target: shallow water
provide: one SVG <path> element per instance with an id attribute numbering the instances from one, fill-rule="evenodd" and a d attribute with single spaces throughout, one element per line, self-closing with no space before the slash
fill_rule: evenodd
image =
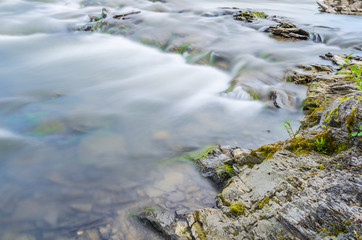
<path id="1" fill-rule="evenodd" d="M 305 93 L 305 88 L 282 82 L 284 71 L 301 63 L 328 63 L 317 57 L 328 52 L 352 52 L 361 53 L 362 17 L 320 14 L 315 1 L 227 1 L 203 0 L 195 2 L 188 0 L 171 0 L 166 3 L 146 1 L 116 0 L 91 1 L 61 0 L 7 0 L 0 3 L 0 60 L 0 239 L 91 239 L 94 229 L 105 239 L 158 239 L 159 236 L 138 223 L 131 215 L 143 208 L 158 205 L 174 210 L 212 207 L 217 190 L 208 180 L 202 178 L 191 162 L 181 160 L 177 156 L 208 145 L 225 144 L 251 148 L 287 137 L 281 121 L 289 119 L 296 128 L 302 116 L 298 105 Z M 250 8 L 283 17 L 308 30 L 320 34 L 322 42 L 279 42 L 262 32 L 266 23 L 262 21 L 250 25 L 232 20 L 231 15 L 220 15 L 220 7 Z M 127 34 L 116 35 L 70 31 L 76 27 L 88 22 L 87 14 L 99 13 L 103 5 L 115 14 L 141 9 L 140 20 Z M 210 56 L 220 56 L 224 64 L 216 64 L 210 61 L 201 63 L 185 54 L 173 54 L 139 43 L 145 40 L 167 41 L 168 47 L 186 40 Z M 295 96 L 296 106 L 286 109 L 270 108 L 270 101 L 251 100 L 246 88 L 267 93 L 273 90 L 279 90 Z M 236 76 L 239 85 L 232 93 L 222 93 Z"/>

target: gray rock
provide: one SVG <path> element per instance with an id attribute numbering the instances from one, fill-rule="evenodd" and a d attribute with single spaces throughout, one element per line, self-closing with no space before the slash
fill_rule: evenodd
<path id="1" fill-rule="evenodd" d="M 297 27 L 293 24 L 289 22 L 285 22 L 281 21 L 278 25 L 274 27 L 270 27 L 265 30 L 266 32 L 270 32 L 273 36 L 278 37 L 285 39 L 305 40 L 309 40 L 309 32 L 307 32 L 307 31 Z"/>
<path id="2" fill-rule="evenodd" d="M 332 235 L 340 239 L 351 239 L 355 231 L 360 232 L 362 224 L 361 220 L 362 214 L 361 202 L 362 186 L 362 176 L 343 170 L 334 171 L 318 169 L 320 162 L 332 163 L 336 157 L 325 157 L 316 153 L 297 156 L 286 151 L 276 152 L 273 158 L 262 162 L 259 166 L 252 169 L 247 168 L 237 176 L 230 179 L 227 185 L 217 197 L 218 209 L 207 208 L 195 211 L 187 216 L 188 222 L 192 236 L 197 239 L 277 239 L 281 236 L 290 239 L 314 239 Z M 178 221 L 185 222 L 185 217 L 181 220 L 161 212 L 157 214 L 153 213 L 147 217 L 155 222 L 158 230 L 165 232 L 170 236 L 178 235 L 175 231 Z M 236 216 L 232 214 L 232 207 L 235 202 L 241 202 L 245 208 L 244 214 Z M 356 164 L 361 166 L 362 158 L 355 158 Z"/>
<path id="3" fill-rule="evenodd" d="M 321 12 L 334 13 L 350 15 L 362 15 L 362 2 L 358 0 L 317 0 L 317 2 L 320 7 Z"/>
<path id="4" fill-rule="evenodd" d="M 337 99 L 333 102 L 322 112 L 321 117 L 320 124 L 310 130 L 310 131 L 314 131 L 319 129 L 323 129 L 327 127 L 332 131 L 332 135 L 334 139 L 337 143 L 344 144 L 349 142 L 356 146 L 360 146 L 361 142 L 358 136 L 354 137 L 351 137 L 352 132 L 359 132 L 362 124 L 362 108 L 361 93 L 356 93 L 345 96 L 347 97 Z"/>
<path id="5" fill-rule="evenodd" d="M 141 221 L 151 226 L 163 235 L 166 239 L 175 240 L 181 240 L 192 239 L 190 229 L 189 223 L 190 219 L 187 219 L 186 213 L 181 214 L 177 214 L 178 217 L 176 219 L 176 215 L 164 209 L 156 207 L 146 209 L 136 216 L 141 220 Z"/>
<path id="6" fill-rule="evenodd" d="M 222 148 L 218 147 L 205 155 L 195 160 L 196 164 L 200 167 L 200 170 L 203 176 L 211 178 L 216 184 L 221 186 L 224 185 L 227 180 L 231 177 L 235 175 L 235 171 L 231 166 L 234 161 L 231 153 L 232 149 L 227 149 L 227 147 Z"/>

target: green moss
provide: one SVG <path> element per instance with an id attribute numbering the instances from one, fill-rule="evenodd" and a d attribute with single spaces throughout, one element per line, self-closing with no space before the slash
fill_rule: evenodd
<path id="1" fill-rule="evenodd" d="M 256 165 L 249 162 L 245 164 L 247 165 L 247 166 L 252 169 L 252 168 Z"/>
<path id="2" fill-rule="evenodd" d="M 245 90 L 247 91 L 245 92 L 249 93 L 250 97 L 250 100 L 260 100 L 260 93 L 259 93 L 253 89 L 250 88 Z"/>
<path id="3" fill-rule="evenodd" d="M 146 211 L 156 211 L 161 209 L 157 206 L 152 206 L 154 207 L 150 207 L 143 209 Z"/>
<path id="4" fill-rule="evenodd" d="M 353 97 L 355 96 L 348 97 L 344 96 L 346 97 L 340 97 L 339 100 L 343 102 L 344 101 L 351 99 L 355 98 Z"/>
<path id="5" fill-rule="evenodd" d="M 275 198 L 272 198 L 274 199 L 270 199 L 279 205 L 281 206 L 280 201 Z"/>
<path id="6" fill-rule="evenodd" d="M 233 173 L 234 171 L 233 167 L 231 165 L 225 164 L 220 166 L 214 169 L 216 170 L 220 170 L 220 169 L 224 170 L 229 173 Z"/>
<path id="7" fill-rule="evenodd" d="M 269 159 L 272 158 L 277 151 L 281 150 L 282 146 L 283 146 L 283 142 L 282 141 L 276 142 L 278 143 L 272 144 L 264 145 L 258 148 L 251 151 L 250 154 L 253 156 L 258 156 L 258 153 L 265 157 L 265 159 Z"/>
<path id="8" fill-rule="evenodd" d="M 182 54 L 188 50 L 190 45 L 192 44 L 190 43 L 185 43 L 179 46 L 173 47 L 168 51 L 174 53 Z"/>
<path id="9" fill-rule="evenodd" d="M 205 157 L 207 155 L 219 146 L 212 146 L 208 145 L 204 147 L 189 154 L 190 157 L 195 160 L 201 158 Z"/>
<path id="10" fill-rule="evenodd" d="M 267 197 L 266 196 L 263 200 L 259 201 L 258 206 L 257 204 L 257 209 L 262 209 L 264 206 L 265 205 L 269 203 L 270 201 L 271 200 Z"/>
<path id="11" fill-rule="evenodd" d="M 235 88 L 236 86 L 236 84 L 232 82 L 229 88 L 224 91 L 226 93 L 232 92 Z"/>
<path id="12" fill-rule="evenodd" d="M 313 149 L 314 147 L 314 151 L 327 154 L 327 155 L 331 155 L 337 152 L 338 152 L 339 146 L 334 140 L 334 139 L 328 130 L 315 136 L 314 137 L 312 140 L 314 144 Z M 320 139 L 323 138 L 325 142 L 322 152 L 320 152 L 317 146 L 316 141 L 318 139 Z"/>
<path id="13" fill-rule="evenodd" d="M 196 229 L 198 234 L 198 239 L 204 240 L 208 240 L 206 231 L 203 229 L 200 219 L 200 214 L 199 210 L 196 210 L 193 214 L 194 219 L 195 221 L 193 225 Z"/>
<path id="14" fill-rule="evenodd" d="M 312 151 L 328 155 L 331 155 L 340 151 L 344 150 L 345 146 L 342 149 L 341 144 L 336 143 L 333 138 L 329 131 L 325 131 L 316 135 L 312 138 L 298 137 L 293 138 L 286 141 L 286 149 L 296 154 L 307 154 L 311 152 Z M 319 148 L 316 143 L 318 139 L 319 141 L 322 137 L 323 138 L 325 142 L 323 148 Z"/>
<path id="15" fill-rule="evenodd" d="M 321 96 L 320 94 L 316 94 L 317 91 L 318 93 L 318 87 L 317 89 L 313 89 L 313 86 L 315 85 L 310 85 L 309 88 L 308 96 L 303 102 L 303 110 L 305 114 L 305 115 L 309 115 L 313 113 L 313 112 L 317 112 L 325 109 L 331 101 L 332 99 L 325 96 Z"/>
<path id="16" fill-rule="evenodd" d="M 208 237 L 207 239 L 206 234 L 201 225 L 199 222 L 195 222 L 194 225 L 196 229 L 198 234 L 198 238 L 202 240 L 208 240 Z"/>
<path id="17" fill-rule="evenodd" d="M 320 229 L 322 231 L 320 232 L 326 233 L 321 237 L 324 238 L 328 236 L 338 236 L 339 234 L 348 233 L 350 230 L 347 229 L 350 228 L 351 222 L 348 220 L 345 221 L 338 224 L 334 224 L 330 223 L 325 224 L 325 226 Z"/>
<path id="18" fill-rule="evenodd" d="M 288 22 L 284 22 L 286 23 L 282 23 L 279 27 L 284 28 L 296 28 L 296 25 L 293 24 Z"/>
<path id="19" fill-rule="evenodd" d="M 355 120 L 355 115 L 356 107 L 354 107 L 351 112 L 351 113 L 347 118 L 346 122 L 346 126 L 349 131 L 349 132 L 353 132 L 352 131 L 353 124 Z"/>
<path id="20" fill-rule="evenodd" d="M 251 12 L 251 14 L 257 18 L 265 18 L 268 16 L 263 12 Z"/>
<path id="21" fill-rule="evenodd" d="M 141 41 L 140 42 L 146 45 L 150 46 L 163 50 L 165 50 L 168 45 L 168 41 L 161 41 L 149 39 L 143 38 L 139 40 Z"/>
<path id="22" fill-rule="evenodd" d="M 330 112 L 326 112 L 324 122 L 328 122 L 332 116 L 333 118 L 334 114 L 336 117 L 339 113 L 339 108 L 341 104 L 345 101 L 353 98 L 353 96 L 349 97 L 342 97 L 338 99 L 341 101 L 334 109 L 333 108 Z"/>
<path id="23" fill-rule="evenodd" d="M 325 113 L 325 117 L 324 122 L 329 122 L 330 118 L 334 116 L 334 115 L 337 116 L 339 112 L 339 110 L 338 110 L 340 105 L 343 103 L 341 101 L 336 107 L 329 112 L 327 112 Z"/>
<path id="24" fill-rule="evenodd" d="M 323 164 L 319 164 L 316 168 L 321 170 L 325 170 L 326 168 Z"/>
<path id="25" fill-rule="evenodd" d="M 237 14 L 233 16 L 235 20 L 246 21 L 250 21 L 259 18 L 265 18 L 268 16 L 263 12 L 259 12 L 248 11 L 244 12 L 240 12 Z"/>
<path id="26" fill-rule="evenodd" d="M 302 183 L 298 178 L 294 177 L 289 177 L 285 180 L 294 187 L 297 188 L 302 189 Z"/>
<path id="27" fill-rule="evenodd" d="M 213 177 L 216 182 L 225 183 L 227 180 L 236 175 L 236 174 L 233 167 L 227 164 L 223 165 L 222 165 L 216 168 L 215 169 L 216 174 L 217 172 L 217 177 L 215 176 Z M 216 177 L 216 180 L 215 178 Z"/>
<path id="28" fill-rule="evenodd" d="M 318 124 L 321 118 L 320 114 L 320 110 L 321 111 L 325 109 L 323 106 L 320 106 L 312 111 L 309 115 L 306 115 L 305 119 L 302 123 L 300 127 L 302 129 L 306 129 L 314 126 Z"/>
<path id="29" fill-rule="evenodd" d="M 229 206 L 231 213 L 235 216 L 239 216 L 244 214 L 245 209 L 245 205 L 238 201 L 239 202 L 235 202 L 231 203 L 230 208 Z"/>
<path id="30" fill-rule="evenodd" d="M 158 161 L 157 166 L 162 166 L 175 162 L 188 162 L 192 160 L 196 160 L 204 157 L 216 148 L 218 147 L 216 146 L 212 146 L 208 145 L 203 148 L 190 152 L 176 156 L 173 156 L 167 157 L 163 159 L 159 162 Z"/>
<path id="31" fill-rule="evenodd" d="M 292 76 L 290 75 L 289 75 L 285 77 L 285 81 L 288 82 L 293 82 L 294 81 Z"/>
<path id="32" fill-rule="evenodd" d="M 349 146 L 345 144 L 342 144 L 338 145 L 338 147 L 337 152 L 341 152 L 347 149 L 348 147 Z"/>

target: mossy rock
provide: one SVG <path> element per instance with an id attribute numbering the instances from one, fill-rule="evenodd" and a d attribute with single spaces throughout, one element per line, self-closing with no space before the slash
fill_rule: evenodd
<path id="1" fill-rule="evenodd" d="M 286 141 L 286 149 L 296 154 L 307 154 L 313 151 L 319 153 L 328 155 L 332 155 L 346 149 L 346 144 L 345 147 L 341 148 L 342 145 L 336 142 L 330 131 L 326 131 L 316 135 L 313 137 L 308 137 L 298 136 L 290 139 Z M 322 146 L 317 143 L 323 140 Z"/>
<path id="2" fill-rule="evenodd" d="M 250 153 L 251 155 L 256 157 L 261 155 L 262 156 L 266 159 L 272 158 L 277 151 L 282 150 L 284 142 L 280 141 L 278 143 L 272 144 L 264 145 L 258 148 L 251 151 Z"/>
<path id="3" fill-rule="evenodd" d="M 300 129 L 305 129 L 310 128 L 319 124 L 322 116 L 322 112 L 324 109 L 324 107 L 320 107 L 316 109 L 313 112 L 306 116 L 305 117 L 303 121 L 301 123 Z"/>
<path id="4" fill-rule="evenodd" d="M 245 209 L 245 205 L 238 201 L 239 202 L 235 202 L 231 203 L 230 207 L 229 208 L 232 215 L 236 216 L 240 216 L 244 214 Z"/>
<path id="5" fill-rule="evenodd" d="M 243 11 L 245 12 L 241 11 L 233 15 L 234 20 L 241 21 L 251 22 L 256 19 L 260 18 L 263 19 L 267 18 L 267 15 L 263 12 Z"/>

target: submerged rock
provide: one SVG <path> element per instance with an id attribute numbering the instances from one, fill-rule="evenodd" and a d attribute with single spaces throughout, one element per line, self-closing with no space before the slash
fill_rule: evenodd
<path id="1" fill-rule="evenodd" d="M 350 15 L 362 15 L 362 2 L 359 0 L 317 0 L 317 2 L 321 9 L 321 12 L 334 13 Z"/>
<path id="2" fill-rule="evenodd" d="M 179 239 L 192 239 L 191 236 L 189 221 L 186 214 L 172 213 L 164 209 L 157 207 L 151 207 L 153 208 L 148 208 L 143 211 L 137 215 L 142 222 L 151 226 L 161 233 L 166 239 L 172 239 L 170 240 Z"/>
<path id="3" fill-rule="evenodd" d="M 291 93 L 285 91 L 279 90 L 272 90 L 269 96 L 273 103 L 273 104 L 276 108 L 280 108 L 292 110 L 297 109 L 300 105 L 300 101 L 298 101 L 298 98 Z"/>
<path id="4" fill-rule="evenodd" d="M 139 19 L 135 17 L 141 13 L 141 11 L 134 11 L 121 14 L 116 14 L 110 15 L 107 9 L 103 8 L 100 15 L 88 15 L 90 22 L 82 26 L 76 28 L 73 30 L 80 31 L 99 31 L 106 32 L 114 34 L 124 34 L 131 30 L 132 26 L 138 23 Z"/>
<path id="5" fill-rule="evenodd" d="M 94 22 L 99 21 L 106 18 L 108 14 L 108 10 L 105 8 L 103 8 L 101 14 L 99 15 L 88 15 L 88 16 L 90 20 L 90 22 Z"/>

